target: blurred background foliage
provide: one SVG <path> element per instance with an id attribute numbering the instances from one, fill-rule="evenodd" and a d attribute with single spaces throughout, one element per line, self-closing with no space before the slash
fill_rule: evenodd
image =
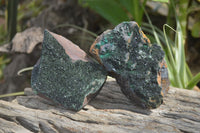
<path id="1" fill-rule="evenodd" d="M 16 33 L 24 30 L 27 28 L 25 24 L 25 22 L 33 17 L 36 17 L 44 8 L 41 3 L 42 3 L 42 0 L 30 0 L 32 1 L 26 0 L 0 0 L 0 46 L 4 44 L 8 43 L 12 40 Z M 0 79 L 4 78 L 3 77 L 3 69 L 5 68 L 6 64 L 10 62 L 10 61 L 9 57 L 5 54 L 4 55 L 0 55 Z"/>
<path id="2" fill-rule="evenodd" d="M 135 21 L 139 24 L 150 39 L 152 43 L 157 43 L 162 47 L 166 54 L 165 58 L 168 66 L 171 85 L 177 87 L 181 88 L 192 89 L 200 80 L 200 73 L 192 74 L 190 67 L 190 61 L 192 57 L 188 49 L 193 46 L 194 40 L 200 38 L 200 0 L 154 0 L 154 2 L 147 0 L 78 0 L 80 5 L 86 8 L 89 8 L 104 18 L 112 25 L 104 28 L 113 27 L 123 21 Z M 0 0 L 0 44 L 4 44 L 12 39 L 16 32 L 22 31 L 27 28 L 25 22 L 33 17 L 36 17 L 45 7 L 41 4 L 43 0 Z M 6 57 L 6 55 L 0 57 L 0 75 L 2 78 L 2 70 L 9 61 Z M 164 25 L 159 23 L 163 17 L 165 21 Z M 198 46 L 194 46 L 199 48 L 200 43 L 198 43 Z M 154 15 L 156 11 L 158 15 Z"/>
<path id="3" fill-rule="evenodd" d="M 24 22 L 25 22 L 30 19 L 37 16 L 44 8 L 41 3 L 42 3 L 42 0 L 30 0 L 32 1 L 26 0 L 0 0 L 0 21 L 1 19 L 0 26 L 0 45 L 3 44 L 5 44 L 5 42 L 10 42 L 16 33 L 24 30 L 27 28 Z"/>
<path id="4" fill-rule="evenodd" d="M 143 10 L 139 10 L 143 7 L 141 6 L 145 6 L 147 0 L 142 1 L 136 0 L 80 0 L 78 1 L 84 5 L 84 6 L 88 6 L 92 9 L 94 10 L 101 15 L 106 19 L 112 23 L 114 25 L 116 25 L 122 22 L 122 21 L 135 20 L 140 25 L 142 22 L 142 20 L 144 12 Z"/>

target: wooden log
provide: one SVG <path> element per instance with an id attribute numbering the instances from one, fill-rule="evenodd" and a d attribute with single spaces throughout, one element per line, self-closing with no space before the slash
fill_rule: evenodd
<path id="1" fill-rule="evenodd" d="M 190 133 L 192 132 L 197 133 L 200 131 L 200 92 L 175 88 L 171 87 L 168 94 L 164 99 L 164 103 L 159 108 L 151 110 L 145 110 L 136 106 L 122 94 L 114 78 L 108 78 L 100 94 L 83 109 L 78 112 L 69 111 L 42 98 L 37 96 L 29 89 L 25 89 L 26 96 L 18 96 L 13 102 L 0 101 L 0 133 L 5 132 L 18 133 L 27 132 L 25 133 L 34 132 L 52 133 L 81 132 L 126 132 L 154 132 L 163 133 L 170 132 L 181 133 L 179 132 Z"/>

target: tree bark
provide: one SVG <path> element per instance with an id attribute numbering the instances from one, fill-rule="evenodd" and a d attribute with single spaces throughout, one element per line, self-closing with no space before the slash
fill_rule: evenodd
<path id="1" fill-rule="evenodd" d="M 25 89 L 26 96 L 19 96 L 14 100 L 12 102 L 0 101 L 0 133 L 3 132 L 19 133 L 26 132 L 26 133 L 33 132 L 52 133 L 81 132 L 144 132 L 156 132 L 160 133 L 173 132 L 200 132 L 200 92 L 175 88 L 171 87 L 168 94 L 164 99 L 164 103 L 159 108 L 151 110 L 145 110 L 136 106 L 127 99 L 121 92 L 120 88 L 113 78 L 108 78 L 107 81 L 99 95 L 79 112 L 75 112 L 67 110 L 57 105 L 54 105 L 52 102 L 37 96 L 29 89 Z"/>

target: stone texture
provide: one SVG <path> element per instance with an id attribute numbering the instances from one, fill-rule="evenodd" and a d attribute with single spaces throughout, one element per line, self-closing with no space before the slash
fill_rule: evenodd
<path id="1" fill-rule="evenodd" d="M 113 78 L 108 78 L 107 81 L 98 96 L 82 109 L 78 112 L 67 110 L 56 106 L 51 102 L 36 95 L 22 96 L 17 97 L 14 101 L 8 102 L 0 100 L 0 132 L 22 133 L 23 132 L 28 133 L 28 132 L 51 133 L 85 132 L 90 133 L 98 132 L 103 133 L 140 133 L 142 132 L 147 133 L 199 133 L 200 129 L 200 92 L 170 87 L 168 94 L 164 99 L 165 102 L 158 109 L 149 110 L 141 109 L 130 102 L 121 92 L 119 86 Z M 23 123 L 24 120 L 28 123 Z"/>
<path id="2" fill-rule="evenodd" d="M 90 101 L 100 90 L 106 79 L 106 73 L 101 66 L 91 60 L 89 56 L 77 46 L 70 41 L 61 36 L 45 30 L 44 35 L 44 39 L 42 49 L 42 54 L 40 59 L 34 67 L 32 72 L 31 85 L 34 90 L 40 95 L 52 100 L 57 104 L 61 105 L 65 108 L 78 111 Z"/>
<path id="3" fill-rule="evenodd" d="M 5 53 L 11 54 L 14 53 L 22 53 L 31 54 L 36 47 L 36 46 L 42 42 L 43 38 L 43 32 L 42 28 L 38 27 L 30 27 L 32 28 L 27 28 L 27 29 L 21 32 L 16 33 L 16 34 L 10 43 L 0 46 L 0 54 Z"/>
<path id="4" fill-rule="evenodd" d="M 115 77 L 117 81 L 121 87 L 122 92 L 130 99 L 142 107 L 147 108 L 156 108 L 163 103 L 163 95 L 167 92 L 169 85 L 168 73 L 166 64 L 164 60 L 164 53 L 161 49 L 161 47 L 155 44 L 152 45 L 149 40 L 141 30 L 139 26 L 138 26 L 136 22 L 123 22 L 117 26 L 112 30 L 105 31 L 103 34 L 98 37 L 91 47 L 90 52 L 96 59 L 100 63 L 101 63 L 110 74 L 111 76 Z"/>
<path id="5" fill-rule="evenodd" d="M 29 28 L 22 32 L 16 34 L 12 40 L 12 50 L 10 51 L 15 52 L 26 53 L 30 54 L 36 46 L 37 45 L 42 42 L 43 38 L 43 32 L 41 28 L 39 27 L 31 27 L 33 28 Z"/>

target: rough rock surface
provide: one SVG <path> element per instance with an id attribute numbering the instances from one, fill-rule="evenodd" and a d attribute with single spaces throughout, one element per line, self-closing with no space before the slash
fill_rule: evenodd
<path id="1" fill-rule="evenodd" d="M 31 27 L 33 28 L 29 28 L 24 31 L 20 33 L 17 33 L 12 40 L 12 50 L 10 51 L 15 52 L 26 53 L 30 54 L 33 50 L 37 44 L 41 43 L 43 39 L 43 32 L 42 28 L 36 27 Z"/>
<path id="2" fill-rule="evenodd" d="M 138 107 L 131 103 L 121 92 L 119 87 L 114 79 L 108 78 L 100 94 L 83 109 L 78 112 L 69 111 L 64 109 L 59 106 L 56 106 L 52 103 L 42 98 L 35 95 L 30 95 L 30 88 L 28 96 L 20 96 L 12 102 L 8 102 L 0 100 L 0 132 L 20 133 L 25 132 L 27 133 L 32 132 L 55 133 L 62 132 L 60 133 L 73 132 L 105 132 L 112 133 L 133 132 L 164 133 L 198 133 L 200 130 L 200 92 L 198 92 L 181 89 L 171 87 L 166 97 L 164 97 L 164 103 L 159 108 L 151 110 L 145 110 Z M 28 90 L 26 89 L 27 94 Z"/>
<path id="3" fill-rule="evenodd" d="M 52 100 L 56 103 L 61 105 L 68 109 L 79 110 L 88 103 L 91 99 L 97 95 L 105 81 L 107 73 L 104 70 L 102 66 L 95 62 L 82 50 L 77 46 L 70 41 L 61 36 L 51 32 L 45 30 L 44 35 L 44 40 L 42 46 L 42 53 L 41 57 L 35 66 L 32 72 L 31 85 L 34 90 L 40 95 L 44 96 Z"/>
<path id="4" fill-rule="evenodd" d="M 32 52 L 38 44 L 40 44 L 43 40 L 43 32 L 42 28 L 38 27 L 32 27 L 27 29 L 22 32 L 20 32 L 16 33 L 16 34 L 12 40 L 11 43 L 5 44 L 2 46 L 0 46 L 0 54 L 3 53 L 9 53 L 7 54 L 16 53 L 24 53 L 28 54 L 32 53 Z"/>
<path id="5" fill-rule="evenodd" d="M 149 40 L 144 34 L 141 30 L 137 23 L 132 21 L 133 22 L 123 22 L 117 26 L 112 30 L 105 31 L 103 34 L 98 37 L 91 47 L 90 51 L 99 62 L 104 66 L 111 76 L 115 77 L 117 81 L 121 87 L 122 92 L 130 99 L 135 102 L 139 105 L 145 108 L 156 108 L 163 103 L 163 96 L 165 92 L 167 92 L 169 85 L 168 73 L 165 61 L 164 60 L 164 53 L 158 45 L 152 45 Z"/>

